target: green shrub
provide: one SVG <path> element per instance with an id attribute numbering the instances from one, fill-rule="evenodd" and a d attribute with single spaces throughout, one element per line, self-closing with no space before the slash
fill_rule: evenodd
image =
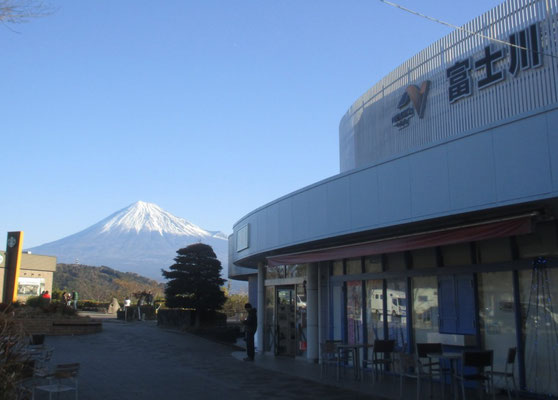
<path id="1" fill-rule="evenodd" d="M 50 314 L 54 314 L 75 315 L 76 311 L 72 308 L 61 302 L 56 301 L 52 302 L 47 299 L 38 296 L 36 297 L 29 297 L 25 304 L 30 307 L 35 308 L 39 308 L 45 313 Z"/>
<path id="2" fill-rule="evenodd" d="M 51 302 L 47 299 L 43 298 L 39 296 L 34 296 L 36 297 L 31 297 L 27 298 L 26 303 L 27 306 L 38 308 L 42 308 L 49 305 L 48 304 Z"/>

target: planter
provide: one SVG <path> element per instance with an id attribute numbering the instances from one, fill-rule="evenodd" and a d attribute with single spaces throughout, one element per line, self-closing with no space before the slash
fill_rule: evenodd
<path id="1" fill-rule="evenodd" d="M 26 332 L 31 335 L 68 335 L 87 334 L 98 333 L 102 331 L 102 322 L 85 318 L 72 319 L 52 318 L 22 318 L 17 319 L 22 325 Z"/>

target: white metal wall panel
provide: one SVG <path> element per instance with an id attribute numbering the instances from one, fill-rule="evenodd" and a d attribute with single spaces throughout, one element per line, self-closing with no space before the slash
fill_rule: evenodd
<path id="1" fill-rule="evenodd" d="M 449 139 L 467 132 L 473 132 L 556 103 L 558 99 L 556 80 L 558 24 L 558 0 L 510 0 L 466 24 L 464 28 L 477 34 L 456 30 L 425 49 L 401 65 L 375 85 L 356 101 L 340 122 L 340 167 L 342 172 L 368 165 Z M 484 48 L 489 45 L 505 52 L 503 59 L 494 64 L 495 70 L 504 70 L 507 76 L 503 81 L 479 90 L 475 84 L 487 74 L 484 69 L 476 70 L 472 67 L 470 74 L 473 87 L 471 95 L 450 104 L 448 96 L 449 85 L 446 70 L 457 62 L 470 57 L 473 64 L 484 56 Z M 536 22 L 540 35 L 540 50 L 543 63 L 541 67 L 521 70 L 514 76 L 508 70 L 511 54 L 511 47 L 491 41 L 478 35 L 485 35 L 508 41 L 509 35 L 528 28 Z M 423 120 L 414 115 L 409 126 L 401 130 L 392 124 L 392 118 L 398 111 L 397 105 L 406 88 L 411 84 L 419 86 L 424 80 L 430 80 L 431 84 Z"/>
<path id="2" fill-rule="evenodd" d="M 467 207 L 475 207 L 492 202 L 496 197 L 496 188 L 493 158 L 493 141 L 491 135 L 472 135 L 447 144 L 446 146 L 448 154 L 448 165 L 450 200 L 453 209 L 463 209 Z"/>

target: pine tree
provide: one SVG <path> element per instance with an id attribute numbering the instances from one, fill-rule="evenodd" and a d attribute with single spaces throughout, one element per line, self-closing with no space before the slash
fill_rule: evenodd
<path id="1" fill-rule="evenodd" d="M 192 308 L 198 311 L 197 318 L 206 311 L 214 311 L 221 308 L 226 299 L 221 287 L 226 281 L 220 277 L 222 269 L 221 263 L 217 258 L 211 246 L 201 243 L 196 243 L 176 251 L 178 255 L 174 258 L 175 264 L 169 267 L 169 271 L 162 270 L 163 277 L 168 280 L 165 290 L 166 306 L 172 308 Z"/>

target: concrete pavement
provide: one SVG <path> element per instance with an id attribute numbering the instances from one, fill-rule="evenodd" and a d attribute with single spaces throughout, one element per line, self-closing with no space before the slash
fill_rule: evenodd
<path id="1" fill-rule="evenodd" d="M 104 321 L 103 333 L 79 336 L 46 337 L 46 343 L 54 347 L 53 363 L 80 362 L 81 366 L 79 378 L 79 396 L 81 400 L 96 399 L 191 399 L 295 399 L 372 399 L 369 395 L 346 388 L 330 386 L 327 379 L 318 382 L 279 372 L 280 366 L 274 369 L 262 368 L 266 361 L 261 358 L 254 363 L 240 361 L 244 355 L 235 347 L 215 343 L 193 335 L 181 332 L 158 328 L 154 321 L 124 323 L 114 319 Z M 311 370 L 320 372 L 316 365 L 306 365 Z M 37 399 L 47 398 L 45 394 L 41 394 Z M 304 368 L 305 362 L 295 362 Z M 70 393 L 60 398 L 72 398 Z M 274 364 L 272 359 L 268 364 Z"/>
<path id="2" fill-rule="evenodd" d="M 337 382 L 334 370 L 327 376 L 321 378 L 319 365 L 289 358 L 257 355 L 255 362 L 244 362 L 245 352 L 235 346 L 216 343 L 197 336 L 174 330 L 158 328 L 155 321 L 131 322 L 127 323 L 111 318 L 103 318 L 103 333 L 90 335 L 47 337 L 45 343 L 55 348 L 52 364 L 78 362 L 82 365 L 79 377 L 79 399 L 135 399 L 139 400 L 170 399 L 225 399 L 229 400 L 266 399 L 367 399 L 399 398 L 399 380 L 395 377 L 386 377 L 373 385 L 369 376 L 362 381 L 354 381 L 351 369 Z M 404 388 L 404 399 L 416 399 L 416 381 L 409 380 Z M 44 392 L 35 398 L 39 400 L 49 398 Z M 73 398 L 71 393 L 62 394 L 61 399 Z M 504 399 L 508 396 L 500 395 L 498 399 Z M 437 386 L 435 394 L 439 394 Z"/>

